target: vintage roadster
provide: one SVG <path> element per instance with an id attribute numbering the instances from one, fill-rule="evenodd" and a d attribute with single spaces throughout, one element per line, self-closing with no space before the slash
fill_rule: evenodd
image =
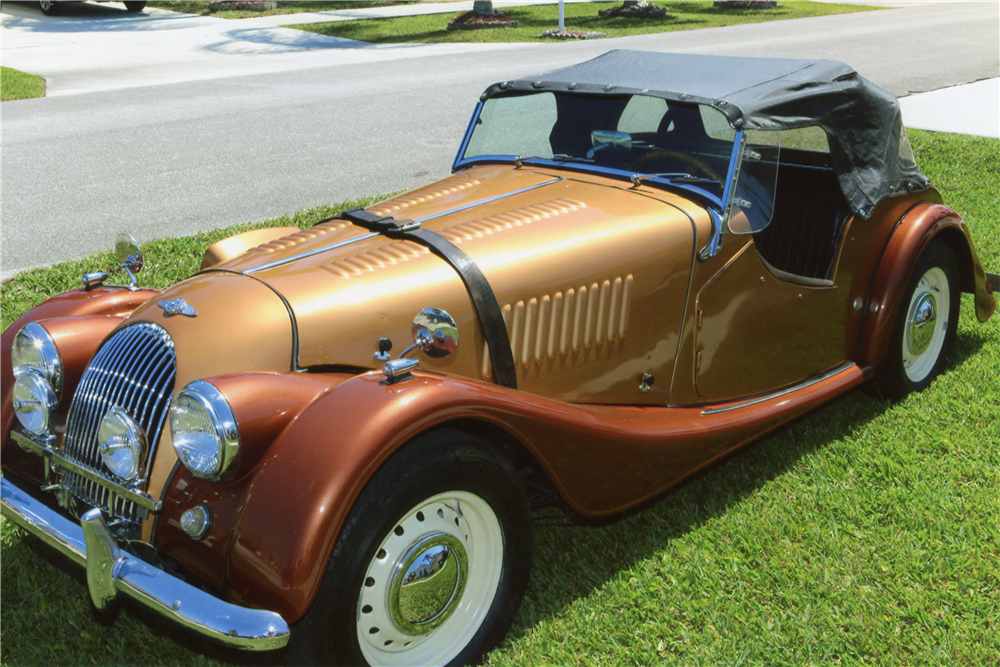
<path id="1" fill-rule="evenodd" d="M 605 517 L 638 505 L 762 434 L 871 379 L 886 398 L 925 388 L 945 365 L 956 331 L 961 292 L 971 293 L 981 322 L 995 311 L 996 276 L 985 273 L 966 228 L 915 165 L 896 100 L 840 62 L 695 56 L 615 51 L 573 67 L 491 86 L 483 93 L 446 180 L 305 229 L 257 229 L 210 246 L 200 272 L 161 293 L 136 287 L 142 252 L 125 236 L 118 251 L 130 285 L 109 286 L 107 274 L 87 274 L 82 288 L 53 297 L 21 317 L 2 337 L 2 514 L 87 569 L 88 589 L 98 609 L 122 594 L 204 635 L 246 650 L 286 649 L 289 661 L 421 665 L 472 662 L 502 639 L 526 590 L 532 550 L 532 509 L 557 502 L 579 517 Z"/>

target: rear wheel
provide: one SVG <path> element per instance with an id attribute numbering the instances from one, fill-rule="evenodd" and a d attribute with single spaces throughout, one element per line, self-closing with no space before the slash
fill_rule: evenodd
<path id="1" fill-rule="evenodd" d="M 41 10 L 46 16 L 56 16 L 62 14 L 65 8 L 65 4 L 62 2 L 57 2 L 50 0 L 41 0 L 39 3 Z"/>
<path id="2" fill-rule="evenodd" d="M 142 11 L 146 6 L 148 2 L 142 1 L 131 1 L 127 2 L 123 2 L 127 10 L 127 11 L 136 13 Z"/>
<path id="3" fill-rule="evenodd" d="M 415 441 L 391 459 L 372 479 L 352 510 L 336 544 L 321 589 L 311 610 L 292 634 L 289 660 L 309 664 L 433 665 L 473 663 L 502 639 L 518 608 L 527 583 L 532 548 L 531 525 L 526 493 L 512 465 L 486 442 L 449 430 Z"/>
<path id="4" fill-rule="evenodd" d="M 876 388 L 887 398 L 898 400 L 910 393 L 924 389 L 944 368 L 956 336 L 960 301 L 956 256 L 949 247 L 941 242 L 930 244 L 918 261 L 903 296 L 886 357 L 876 373 Z"/>

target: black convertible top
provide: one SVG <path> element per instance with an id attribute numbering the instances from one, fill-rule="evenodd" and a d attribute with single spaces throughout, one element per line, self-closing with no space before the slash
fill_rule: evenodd
<path id="1" fill-rule="evenodd" d="M 518 91 L 542 91 L 613 95 L 645 94 L 673 101 L 710 105 L 725 114 L 733 128 L 749 130 L 784 130 L 816 125 L 825 130 L 829 140 L 832 164 L 843 192 L 853 211 L 867 219 L 879 201 L 889 195 L 926 190 L 930 182 L 917 169 L 902 123 L 898 100 L 891 94 L 869 82 L 844 63 L 832 60 L 818 60 L 734 57 L 614 50 L 588 61 L 535 76 L 495 84 L 484 92 L 482 99 Z"/>

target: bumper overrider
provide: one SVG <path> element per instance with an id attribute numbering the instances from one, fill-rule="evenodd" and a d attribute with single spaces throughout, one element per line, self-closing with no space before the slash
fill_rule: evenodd
<path id="1" fill-rule="evenodd" d="M 84 513 L 79 526 L 32 497 L 6 478 L 0 478 L 0 514 L 86 569 L 88 586 L 93 602 L 98 609 L 104 609 L 120 592 L 169 619 L 199 634 L 234 648 L 259 651 L 277 649 L 287 645 L 289 638 L 289 627 L 279 614 L 270 611 L 249 609 L 225 602 L 134 556 L 120 550 L 99 508 Z"/>

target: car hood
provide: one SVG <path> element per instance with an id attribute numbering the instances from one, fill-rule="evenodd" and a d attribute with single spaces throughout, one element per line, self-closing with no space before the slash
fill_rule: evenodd
<path id="1" fill-rule="evenodd" d="M 515 349 L 518 345 L 515 305 L 571 286 L 621 282 L 650 263 L 661 276 L 644 280 L 642 287 L 652 292 L 662 287 L 663 275 L 688 274 L 697 218 L 708 225 L 704 211 L 686 200 L 658 190 L 655 197 L 630 190 L 622 182 L 543 170 L 516 169 L 509 166 L 483 166 L 464 171 L 429 186 L 368 207 L 375 214 L 419 221 L 461 248 L 483 270 L 505 312 Z M 213 270 L 245 274 L 264 282 L 283 297 L 293 312 L 298 336 L 298 360 L 301 367 L 328 366 L 374 367 L 373 355 L 382 337 L 393 341 L 393 356 L 412 343 L 411 325 L 415 314 L 427 306 L 447 310 L 457 321 L 460 334 L 459 353 L 433 362 L 434 369 L 476 377 L 489 377 L 490 371 L 485 344 L 467 290 L 453 268 L 418 243 L 380 237 L 361 239 L 370 233 L 343 220 L 332 220 L 252 249 Z M 527 360 L 530 345 L 541 343 L 521 340 L 519 353 Z M 678 253 L 669 240 L 676 237 L 683 250 Z"/>

